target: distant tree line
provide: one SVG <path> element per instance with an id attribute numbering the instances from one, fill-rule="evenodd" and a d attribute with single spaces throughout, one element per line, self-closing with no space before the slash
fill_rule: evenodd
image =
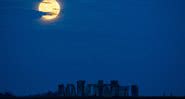
<path id="1" fill-rule="evenodd" d="M 4 93 L 0 93 L 0 97 L 15 97 L 15 95 L 14 95 L 10 92 L 6 92 Z"/>

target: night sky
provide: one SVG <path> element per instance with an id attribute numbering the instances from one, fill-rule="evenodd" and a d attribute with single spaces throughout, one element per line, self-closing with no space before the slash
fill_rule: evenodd
<path id="1" fill-rule="evenodd" d="M 17 95 L 26 95 L 47 92 L 48 90 L 55 91 L 57 90 L 57 85 L 61 83 L 65 84 L 69 82 L 74 83 L 78 80 L 83 79 L 93 83 L 97 82 L 100 78 L 106 82 L 110 80 L 119 80 L 121 85 L 138 84 L 140 89 L 140 95 L 162 95 L 165 91 L 167 96 L 171 92 L 175 95 L 185 95 L 185 0 L 63 0 L 64 9 L 59 18 L 55 22 L 47 23 L 42 22 L 39 20 L 42 14 L 36 10 L 38 3 L 42 0 L 1 0 L 0 5 L 0 88 L 0 92 L 9 91 Z"/>

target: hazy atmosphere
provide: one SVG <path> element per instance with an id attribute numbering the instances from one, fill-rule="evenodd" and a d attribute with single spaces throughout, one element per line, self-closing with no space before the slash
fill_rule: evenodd
<path id="1" fill-rule="evenodd" d="M 18 95 L 26 95 L 46 92 L 50 90 L 54 91 L 57 90 L 57 85 L 61 83 L 76 83 L 76 80 L 80 80 L 83 79 L 89 82 L 96 82 L 101 79 L 106 81 L 113 80 L 118 80 L 121 85 L 139 84 L 139 95 L 145 95 L 160 96 L 165 92 L 168 96 L 171 92 L 174 95 L 185 95 L 185 0 L 59 0 L 62 9 L 59 16 L 54 22 L 46 23 L 40 20 L 42 13 L 37 10 L 38 4 L 43 0 L 1 0 L 0 7 L 0 62 L 0 93 L 8 91 Z"/>

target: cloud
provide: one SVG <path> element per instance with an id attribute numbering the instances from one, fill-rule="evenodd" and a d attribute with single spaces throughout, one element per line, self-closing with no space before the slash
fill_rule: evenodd
<path id="1" fill-rule="evenodd" d="M 0 11 L 1 12 L 0 16 L 4 16 L 8 19 L 14 18 L 29 19 L 35 19 L 39 18 L 44 15 L 49 14 L 45 12 L 41 12 L 36 10 L 30 9 L 19 8 L 15 8 L 11 7 L 13 8 L 1 8 Z"/>

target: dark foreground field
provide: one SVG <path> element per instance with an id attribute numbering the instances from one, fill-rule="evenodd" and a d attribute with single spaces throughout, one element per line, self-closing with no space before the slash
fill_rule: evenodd
<path id="1" fill-rule="evenodd" d="M 185 99 L 185 97 L 170 96 L 145 96 L 131 97 L 133 96 L 125 97 L 92 97 L 94 96 L 90 97 L 67 97 L 53 96 L 42 96 L 32 97 L 26 96 L 28 97 L 0 97 L 1 98 L 8 98 L 17 99 L 21 99 L 22 98 L 23 99 L 28 98 L 33 99 L 31 98 L 36 99 L 48 98 L 53 99 L 55 98 L 60 99 L 165 99 L 174 98 L 178 98 Z"/>

